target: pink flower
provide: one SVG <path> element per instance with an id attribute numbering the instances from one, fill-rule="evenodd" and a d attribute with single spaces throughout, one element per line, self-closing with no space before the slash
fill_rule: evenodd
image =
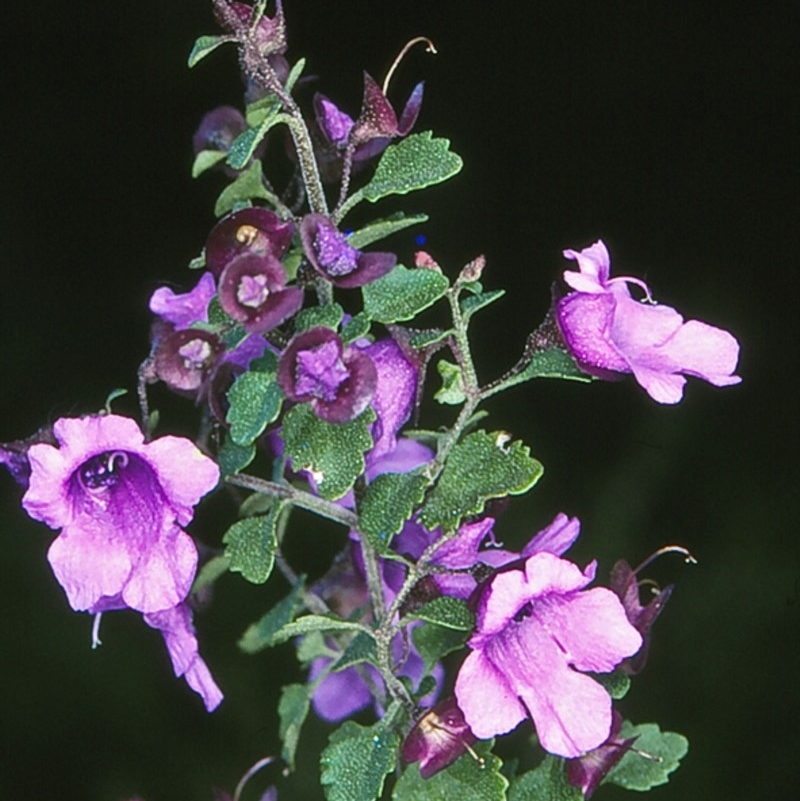
<path id="1" fill-rule="evenodd" d="M 699 377 L 719 387 L 739 383 L 742 379 L 734 374 L 739 356 L 739 343 L 729 332 L 695 320 L 685 321 L 675 309 L 652 302 L 649 288 L 640 280 L 628 277 L 610 278 L 610 258 L 604 242 L 598 241 L 580 252 L 565 249 L 564 256 L 578 261 L 579 272 L 565 271 L 564 280 L 576 291 L 559 300 L 555 314 L 565 342 L 579 366 L 586 371 L 601 378 L 611 378 L 620 373 L 631 373 L 652 398 L 661 403 L 678 403 L 682 397 L 686 374 Z M 647 303 L 632 298 L 628 288 L 629 283 L 637 284 L 645 291 Z"/>
<path id="2" fill-rule="evenodd" d="M 477 628 L 468 645 L 472 650 L 461 667 L 455 685 L 455 695 L 466 720 L 476 737 L 483 740 L 512 730 L 527 717 L 532 717 L 541 746 L 550 753 L 571 758 L 584 754 L 605 742 L 611 730 L 612 708 L 610 695 L 599 683 L 581 671 L 608 672 L 639 649 L 643 638 L 628 621 L 621 603 L 615 594 L 604 588 L 583 589 L 594 579 L 596 564 L 592 563 L 582 573 L 576 565 L 544 550 L 529 557 L 522 568 L 497 574 L 479 598 L 476 620 Z"/>
<path id="3" fill-rule="evenodd" d="M 191 687 L 201 694 L 209 710 L 222 698 L 199 655 L 188 608 L 184 604 L 194 578 L 198 556 L 193 539 L 181 528 L 191 521 L 195 504 L 219 482 L 219 468 L 187 439 L 167 435 L 148 443 L 136 423 L 127 417 L 111 415 L 59 419 L 52 428 L 58 447 L 43 442 L 29 447 L 30 481 L 22 503 L 29 515 L 60 531 L 48 550 L 48 560 L 73 609 L 95 613 L 127 608 L 143 613 L 148 624 L 162 631 L 177 675 L 185 675 Z"/>

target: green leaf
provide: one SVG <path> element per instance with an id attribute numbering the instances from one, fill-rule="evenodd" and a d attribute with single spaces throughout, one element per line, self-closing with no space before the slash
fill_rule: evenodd
<path id="1" fill-rule="evenodd" d="M 395 233 L 414 225 L 426 222 L 430 218 L 425 214 L 405 215 L 400 211 L 388 217 L 374 221 L 348 236 L 348 243 L 358 249 L 362 249 Z"/>
<path id="2" fill-rule="evenodd" d="M 254 445 L 239 446 L 235 443 L 227 436 L 217 455 L 217 459 L 220 469 L 221 474 L 223 478 L 233 475 L 246 467 L 254 460 L 256 450 Z"/>
<path id="3" fill-rule="evenodd" d="M 272 197 L 263 183 L 263 178 L 261 162 L 257 159 L 253 159 L 249 167 L 241 172 L 234 181 L 225 188 L 217 199 L 214 210 L 215 216 L 220 217 L 232 210 L 236 204 L 258 198 L 268 200 Z"/>
<path id="4" fill-rule="evenodd" d="M 365 533 L 373 547 L 381 554 L 386 554 L 393 536 L 401 531 L 403 525 L 423 499 L 427 481 L 423 476 L 413 473 L 384 473 L 377 476 L 369 485 L 359 510 L 361 531 Z"/>
<path id="5" fill-rule="evenodd" d="M 463 165 L 461 158 L 449 150 L 449 140 L 442 138 L 432 138 L 432 132 L 428 131 L 410 135 L 398 142 L 389 146 L 384 152 L 379 162 L 372 179 L 362 190 L 363 197 L 372 202 L 392 194 L 403 194 L 442 182 L 458 173 Z"/>
<path id="6" fill-rule="evenodd" d="M 216 150 L 203 150 L 196 154 L 192 167 L 191 177 L 196 178 L 200 175 L 225 159 L 227 155 L 226 151 Z"/>
<path id="7" fill-rule="evenodd" d="M 341 336 L 343 342 L 348 343 L 360 338 L 365 337 L 369 334 L 371 323 L 370 319 L 363 312 L 359 312 L 348 321 L 342 329 Z"/>
<path id="8" fill-rule="evenodd" d="M 288 120 L 287 116 L 276 111 L 267 114 L 257 126 L 249 128 L 237 136 L 231 144 L 228 151 L 226 162 L 228 166 L 236 170 L 242 170 L 254 156 L 256 150 L 268 131 L 277 124 Z"/>
<path id="9" fill-rule="evenodd" d="M 285 83 L 285 90 L 287 93 L 291 93 L 297 81 L 300 77 L 305 68 L 306 60 L 305 58 L 301 58 L 292 66 Z"/>
<path id="10" fill-rule="evenodd" d="M 431 671 L 436 663 L 440 661 L 444 656 L 463 647 L 471 632 L 458 630 L 430 623 L 424 623 L 412 629 L 412 639 L 424 663 L 425 671 Z"/>
<path id="11" fill-rule="evenodd" d="M 223 542 L 227 545 L 225 555 L 230 561 L 230 571 L 241 573 L 244 578 L 252 583 L 259 584 L 266 582 L 273 569 L 277 546 L 276 529 L 282 506 L 281 502 L 276 502 L 268 514 L 244 519 L 232 525 L 223 536 Z"/>
<path id="12" fill-rule="evenodd" d="M 461 370 L 458 366 L 444 359 L 437 362 L 437 371 L 442 378 L 442 387 L 434 394 L 434 398 L 441 404 L 458 405 L 463 404 L 466 399 L 463 389 Z"/>
<path id="13" fill-rule="evenodd" d="M 630 688 L 631 682 L 630 676 L 620 670 L 616 670 L 610 673 L 588 673 L 591 677 L 605 688 L 613 700 L 620 700 L 626 695 Z"/>
<path id="14" fill-rule="evenodd" d="M 352 422 L 339 425 L 326 422 L 316 417 L 309 404 L 301 404 L 294 407 L 285 415 L 282 434 L 285 442 L 285 455 L 291 459 L 294 470 L 308 469 L 314 476 L 319 494 L 326 499 L 335 500 L 345 495 L 365 468 L 364 454 L 373 444 L 368 427 L 375 419 L 375 414 L 370 408 Z"/>
<path id="15" fill-rule="evenodd" d="M 208 560 L 198 572 L 191 589 L 191 594 L 195 595 L 208 587 L 212 586 L 217 579 L 229 571 L 229 567 L 230 561 L 227 555 L 218 555 Z"/>
<path id="16" fill-rule="evenodd" d="M 518 384 L 537 378 L 556 378 L 586 382 L 591 382 L 592 378 L 579 369 L 568 352 L 559 348 L 551 348 L 551 349 L 535 353 L 530 362 L 521 372 L 505 380 L 496 391 L 503 391 Z"/>
<path id="17" fill-rule="evenodd" d="M 188 58 L 188 65 L 191 69 L 201 60 L 220 45 L 231 40 L 229 36 L 219 36 L 205 35 L 197 39 Z"/>
<path id="18" fill-rule="evenodd" d="M 282 688 L 281 696 L 278 707 L 278 712 L 280 721 L 279 734 L 283 744 L 281 754 L 283 759 L 292 771 L 295 769 L 295 754 L 302 726 L 308 714 L 310 706 L 310 689 L 307 685 L 291 684 Z"/>
<path id="19" fill-rule="evenodd" d="M 321 756 L 321 781 L 328 801 L 373 801 L 381 795 L 385 778 L 395 767 L 400 740 L 398 736 L 379 722 L 368 728 L 349 721 L 333 732 Z"/>
<path id="20" fill-rule="evenodd" d="M 569 784 L 565 774 L 565 760 L 547 755 L 537 768 L 514 779 L 509 789 L 508 801 L 583 801 L 583 795 L 581 791 Z"/>
<path id="21" fill-rule="evenodd" d="M 245 446 L 252 444 L 263 432 L 268 424 L 276 420 L 280 412 L 283 395 L 277 383 L 275 373 L 254 371 L 252 370 L 239 375 L 228 392 L 229 409 L 225 418 L 230 425 L 230 438 L 236 445 Z"/>
<path id="22" fill-rule="evenodd" d="M 298 332 L 307 330 L 314 327 L 322 326 L 333 330 L 337 329 L 342 319 L 344 312 L 341 306 L 336 303 L 320 306 L 315 306 L 303 309 L 298 313 L 295 322 L 295 328 Z"/>
<path id="23" fill-rule="evenodd" d="M 299 607 L 305 585 L 305 578 L 301 576 L 288 595 L 268 612 L 257 622 L 248 627 L 237 645 L 245 652 L 252 654 L 277 644 L 274 640 L 274 635 L 293 619 Z"/>
<path id="24" fill-rule="evenodd" d="M 604 779 L 604 783 L 613 783 L 630 790 L 645 791 L 668 782 L 669 774 L 678 768 L 681 760 L 687 753 L 689 748 L 688 740 L 682 735 L 672 732 L 662 732 L 656 723 L 639 724 L 635 726 L 628 721 L 624 721 L 619 737 L 624 738 L 638 736 L 633 746 L 642 754 L 632 750 L 628 751 Z"/>
<path id="25" fill-rule="evenodd" d="M 272 635 L 272 644 L 284 642 L 294 637 L 304 635 L 313 632 L 336 632 L 349 631 L 366 632 L 370 636 L 368 631 L 363 624 L 344 620 L 326 615 L 309 614 L 300 617 L 296 620 L 286 624 Z"/>
<path id="26" fill-rule="evenodd" d="M 392 797 L 393 801 L 453 801 L 458 798 L 467 801 L 505 801 L 508 781 L 500 772 L 501 760 L 490 752 L 493 741 L 480 741 L 473 746 L 481 762 L 467 752 L 451 765 L 428 779 L 421 778 L 417 763 L 408 766 L 394 787 Z"/>
<path id="27" fill-rule="evenodd" d="M 329 660 L 337 657 L 340 653 L 329 646 L 323 633 L 319 631 L 313 631 L 301 637 L 296 647 L 296 653 L 298 660 L 303 666 L 307 666 L 314 660 L 321 657 L 327 657 Z"/>
<path id="28" fill-rule="evenodd" d="M 374 638 L 365 632 L 362 631 L 357 634 L 347 646 L 341 656 L 332 668 L 332 672 L 338 672 L 353 665 L 365 662 L 374 662 L 376 658 L 376 643 Z"/>
<path id="29" fill-rule="evenodd" d="M 472 631 L 475 627 L 475 619 L 473 614 L 468 608 L 465 602 L 449 596 L 442 596 L 427 603 L 414 613 L 415 617 L 446 628 L 461 631 Z"/>
<path id="30" fill-rule="evenodd" d="M 505 290 L 494 290 L 489 292 L 471 295 L 464 298 L 460 301 L 460 305 L 463 318 L 466 323 L 473 314 L 491 304 L 505 295 Z"/>
<path id="31" fill-rule="evenodd" d="M 536 483 L 543 473 L 543 465 L 530 456 L 529 448 L 519 441 L 510 442 L 509 436 L 503 432 L 488 433 L 482 430 L 469 435 L 451 451 L 437 484 L 430 493 L 419 518 L 430 531 L 440 525 L 444 531 L 455 531 L 462 517 L 481 513 L 488 499 L 524 493 Z"/>
<path id="32" fill-rule="evenodd" d="M 420 312 L 434 303 L 446 293 L 449 285 L 448 279 L 442 273 L 426 268 L 409 269 L 399 263 L 386 275 L 363 287 L 364 312 L 373 320 L 384 323 L 390 323 L 412 319 Z"/>
<path id="33" fill-rule="evenodd" d="M 268 118 L 278 113 L 281 107 L 281 101 L 275 94 L 271 92 L 247 105 L 245 112 L 245 118 L 248 125 L 252 128 L 256 128 Z"/>
<path id="34" fill-rule="evenodd" d="M 425 330 L 419 330 L 412 335 L 409 340 L 409 345 L 416 349 L 423 349 L 438 343 L 444 343 L 447 338 L 454 333 L 453 329 L 429 329 Z"/>

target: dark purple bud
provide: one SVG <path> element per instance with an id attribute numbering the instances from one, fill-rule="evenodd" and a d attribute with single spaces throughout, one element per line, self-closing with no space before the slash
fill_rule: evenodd
<path id="1" fill-rule="evenodd" d="M 220 106 L 207 113 L 202 119 L 193 137 L 193 150 L 195 154 L 205 150 L 213 150 L 227 152 L 237 136 L 246 130 L 248 126 L 245 119 L 239 110 L 231 106 Z"/>
<path id="2" fill-rule="evenodd" d="M 353 120 L 349 115 L 342 111 L 330 100 L 318 92 L 313 99 L 313 105 L 317 124 L 319 129 L 329 145 L 335 146 L 343 149 L 346 145 L 351 130 L 354 124 Z"/>
<path id="3" fill-rule="evenodd" d="M 333 223 L 322 214 L 308 214 L 303 219 L 300 226 L 301 240 L 307 257 L 318 273 L 336 286 L 344 288 L 353 288 L 362 286 L 375 280 L 388 273 L 395 266 L 397 259 L 395 254 L 384 252 L 364 253 L 349 244 L 345 235 L 339 231 Z"/>
<path id="4" fill-rule="evenodd" d="M 447 767 L 469 750 L 472 754 L 471 746 L 476 739 L 456 702 L 455 698 L 451 697 L 438 703 L 419 719 L 404 741 L 401 753 L 403 761 L 407 763 L 418 762 L 421 776 L 427 779 Z"/>
<path id="5" fill-rule="evenodd" d="M 225 268 L 235 257 L 245 254 L 252 254 L 263 257 L 267 255 L 279 260 L 290 246 L 294 232 L 294 224 L 290 221 L 282 221 L 273 211 L 259 207 L 251 207 L 234 212 L 221 219 L 214 227 L 210 233 L 205 246 L 206 267 L 218 279 Z"/>
<path id="6" fill-rule="evenodd" d="M 607 775 L 631 747 L 636 737 L 624 739 L 619 736 L 622 724 L 622 717 L 615 709 L 612 714 L 612 727 L 606 742 L 578 758 L 567 760 L 567 779 L 571 785 L 581 790 L 585 799 L 589 798 Z"/>
<path id="7" fill-rule="evenodd" d="M 252 38 L 262 56 L 285 52 L 287 46 L 285 24 L 281 0 L 276 0 L 276 12 L 272 18 L 263 13 L 252 32 L 250 23 L 253 13 L 253 6 L 233 0 L 214 0 L 214 13 L 218 22 L 225 32 L 231 34 L 240 40 L 247 38 Z"/>
<path id="8" fill-rule="evenodd" d="M 263 333 L 274 328 L 299 311 L 303 302 L 303 291 L 296 287 L 286 288 L 286 275 L 282 265 L 277 259 L 269 255 L 262 257 L 249 252 L 233 259 L 224 270 L 219 281 L 219 301 L 224 311 L 233 319 L 243 324 L 245 330 L 251 333 Z"/>
<path id="9" fill-rule="evenodd" d="M 417 119 L 422 101 L 423 89 L 422 82 L 416 86 L 404 108 L 399 122 L 396 114 L 383 91 L 369 74 L 364 72 L 364 91 L 361 112 L 350 132 L 350 142 L 355 145 L 361 145 L 374 139 L 404 136 L 410 131 Z"/>
<path id="10" fill-rule="evenodd" d="M 340 424 L 353 420 L 365 410 L 374 396 L 377 384 L 377 371 L 371 359 L 356 349 L 344 347 L 338 335 L 330 329 L 323 327 L 316 327 L 296 335 L 283 353 L 278 367 L 277 380 L 287 397 L 294 402 L 310 402 L 315 414 L 325 421 Z"/>
<path id="11" fill-rule="evenodd" d="M 165 336 L 158 341 L 154 358 L 155 375 L 173 389 L 188 391 L 195 391 L 200 389 L 224 350 L 224 346 L 217 336 L 210 332 L 197 329 L 184 329 Z"/>

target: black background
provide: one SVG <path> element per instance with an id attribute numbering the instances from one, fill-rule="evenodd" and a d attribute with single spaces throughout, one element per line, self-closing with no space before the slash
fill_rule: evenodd
<path id="1" fill-rule="evenodd" d="M 544 480 L 497 526 L 500 538 L 517 545 L 563 508 L 584 522 L 576 561 L 598 558 L 602 575 L 619 555 L 635 563 L 664 543 L 679 542 L 696 552 L 697 568 L 667 556 L 651 572 L 678 587 L 656 631 L 650 664 L 622 705 L 626 716 L 687 734 L 692 747 L 683 767 L 653 799 L 790 798 L 796 785 L 800 563 L 789 499 L 795 488 L 798 206 L 797 19 L 774 4 L 629 2 L 488 3 L 286 0 L 291 59 L 304 54 L 323 91 L 356 113 L 364 67 L 380 80 L 404 41 L 422 32 L 436 41 L 438 57 L 412 52 L 389 93 L 399 103 L 419 77 L 426 77 L 426 97 L 417 127 L 449 138 L 466 165 L 455 181 L 402 200 L 403 209 L 429 212 L 426 247 L 452 275 L 478 252 L 488 256 L 485 284 L 509 293 L 476 324 L 478 366 L 487 378 L 506 368 L 547 308 L 550 285 L 565 267 L 560 250 L 606 240 L 615 273 L 645 277 L 659 301 L 734 332 L 742 342 L 741 386 L 719 390 L 692 379 L 681 405 L 661 408 L 632 382 L 586 386 L 558 383 L 527 385 L 489 404 L 490 424 L 524 438 L 547 467 Z M 112 387 L 133 387 L 135 368 L 148 349 L 147 297 L 165 279 L 188 288 L 187 262 L 198 253 L 210 226 L 218 180 L 190 178 L 191 136 L 201 115 L 216 104 L 241 102 L 234 51 L 218 51 L 190 72 L 184 62 L 196 36 L 216 32 L 206 0 L 125 3 L 45 2 L 15 5 L 3 26 L 2 237 L 0 441 L 27 435 L 45 421 L 97 410 Z M 286 590 L 279 578 L 262 589 L 231 575 L 221 581 L 213 606 L 197 619 L 203 654 L 228 697 L 212 716 L 171 672 L 159 637 L 131 613 L 105 618 L 102 649 L 89 650 L 90 618 L 71 612 L 44 559 L 52 534 L 21 511 L 15 484 L 3 477 L 0 631 L 0 794 L 3 798 L 113 801 L 138 794 L 147 801 L 211 798 L 211 786 L 232 787 L 250 763 L 277 750 L 276 688 L 294 678 L 290 648 L 248 658 L 234 647 L 242 630 Z M 340 531 L 307 527 L 298 534 L 297 561 L 311 548 L 328 556 L 340 545 Z M 282 798 L 316 798 L 313 752 L 281 788 Z M 218 544 L 221 523 L 203 511 L 191 531 L 208 544 Z M 165 401 L 171 429 L 190 428 L 192 409 Z M 315 722 L 302 736 L 307 751 L 322 748 L 330 728 Z M 391 242 L 407 264 L 415 247 L 410 233 Z M 623 791 L 603 788 L 596 798 L 623 798 Z"/>

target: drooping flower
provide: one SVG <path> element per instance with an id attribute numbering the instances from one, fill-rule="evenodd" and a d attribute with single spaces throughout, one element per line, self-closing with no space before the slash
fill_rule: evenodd
<path id="1" fill-rule="evenodd" d="M 48 559 L 74 610 L 96 612 L 127 607 L 143 613 L 162 612 L 185 600 L 195 574 L 197 550 L 190 536 L 181 528 L 191 521 L 195 503 L 218 484 L 219 468 L 187 439 L 168 435 L 146 443 L 137 423 L 126 417 L 111 415 L 59 419 L 52 428 L 59 445 L 33 444 L 27 452 L 31 467 L 30 484 L 21 502 L 30 516 L 61 532 L 49 548 Z"/>
<path id="2" fill-rule="evenodd" d="M 280 259 L 290 246 L 294 232 L 294 223 L 282 220 L 273 211 L 259 207 L 250 207 L 233 212 L 222 218 L 210 232 L 205 245 L 205 255 L 206 267 L 218 279 L 224 270 L 235 257 L 246 254 Z"/>
<path id="3" fill-rule="evenodd" d="M 447 767 L 469 750 L 476 739 L 454 698 L 450 697 L 436 704 L 421 717 L 409 733 L 403 743 L 401 753 L 403 761 L 407 763 L 418 762 L 421 777 L 427 779 Z"/>
<path id="4" fill-rule="evenodd" d="M 610 257 L 603 242 L 599 241 L 581 251 L 565 250 L 564 257 L 578 261 L 579 272 L 565 270 L 564 279 L 575 291 L 562 298 L 556 306 L 556 317 L 565 342 L 579 366 L 586 371 L 601 378 L 613 378 L 625 373 L 631 373 L 652 398 L 661 403 L 676 403 L 681 400 L 687 375 L 699 377 L 719 387 L 739 383 L 742 379 L 734 374 L 739 356 L 739 343 L 729 332 L 695 320 L 686 321 L 674 308 L 651 302 L 649 288 L 640 280 L 628 277 L 610 278 Z M 639 302 L 632 297 L 628 288 L 631 283 L 641 286 L 650 302 Z"/>
<path id="5" fill-rule="evenodd" d="M 360 287 L 377 279 L 388 273 L 396 265 L 397 259 L 396 254 L 385 252 L 363 252 L 349 244 L 345 235 L 324 215 L 313 213 L 305 216 L 300 225 L 301 238 L 306 255 L 317 272 L 324 278 L 339 287 L 346 288 Z"/>
<path id="6" fill-rule="evenodd" d="M 260 256 L 250 253 L 246 253 L 232 259 L 225 268 L 220 278 L 219 289 L 220 305 L 231 318 L 241 323 L 247 332 L 254 333 L 264 333 L 274 328 L 299 311 L 303 303 L 303 291 L 297 287 L 287 287 L 285 270 L 276 257 L 270 255 Z"/>
<path id="7" fill-rule="evenodd" d="M 423 97 L 423 82 L 416 85 L 404 107 L 399 119 L 384 92 L 374 79 L 365 71 L 364 76 L 364 89 L 361 112 L 348 134 L 350 143 L 360 145 L 375 139 L 405 136 L 411 129 L 417 120 Z"/>
<path id="8" fill-rule="evenodd" d="M 535 553 L 526 560 L 523 569 L 510 569 L 496 575 L 478 599 L 476 631 L 467 645 L 472 649 L 459 670 L 454 692 L 467 722 L 480 740 L 510 731 L 528 717 L 532 718 L 540 743 L 547 752 L 566 757 L 577 757 L 599 746 L 608 738 L 612 721 L 611 699 L 607 691 L 584 671 L 607 673 L 626 657 L 636 652 L 643 642 L 641 636 L 628 621 L 618 597 L 606 588 L 583 589 L 594 579 L 597 564 L 591 563 L 583 572 L 574 564 L 547 551 Z"/>
<path id="9" fill-rule="evenodd" d="M 186 293 L 176 293 L 168 287 L 158 287 L 150 298 L 149 307 L 152 312 L 166 322 L 171 324 L 175 330 L 181 330 L 189 327 L 198 322 L 208 322 L 208 311 L 209 303 L 216 293 L 216 289 L 214 277 L 211 273 L 205 271 L 193 289 Z"/>
<path id="10" fill-rule="evenodd" d="M 155 349 L 152 364 L 154 379 L 160 379 L 174 390 L 199 394 L 225 351 L 224 345 L 218 336 L 212 332 L 194 328 L 188 328 L 178 331 L 174 331 L 156 339 Z"/>
<path id="11" fill-rule="evenodd" d="M 193 136 L 192 144 L 195 156 L 202 152 L 209 151 L 215 151 L 221 154 L 227 154 L 236 138 L 249 128 L 245 118 L 239 110 L 231 106 L 220 106 L 205 114 Z M 231 178 L 235 178 L 240 171 L 227 166 L 223 160 L 220 168 Z M 261 158 L 267 141 L 262 140 L 254 153 L 254 158 Z M 215 169 L 220 167 L 219 163 L 215 165 Z"/>
<path id="12" fill-rule="evenodd" d="M 352 347 L 345 347 L 336 332 L 324 327 L 315 327 L 297 334 L 289 344 L 280 359 L 277 374 L 277 381 L 288 398 L 297 403 L 310 402 L 315 414 L 328 422 L 341 424 L 354 419 L 365 410 L 374 396 L 377 380 L 376 369 L 369 356 Z"/>

